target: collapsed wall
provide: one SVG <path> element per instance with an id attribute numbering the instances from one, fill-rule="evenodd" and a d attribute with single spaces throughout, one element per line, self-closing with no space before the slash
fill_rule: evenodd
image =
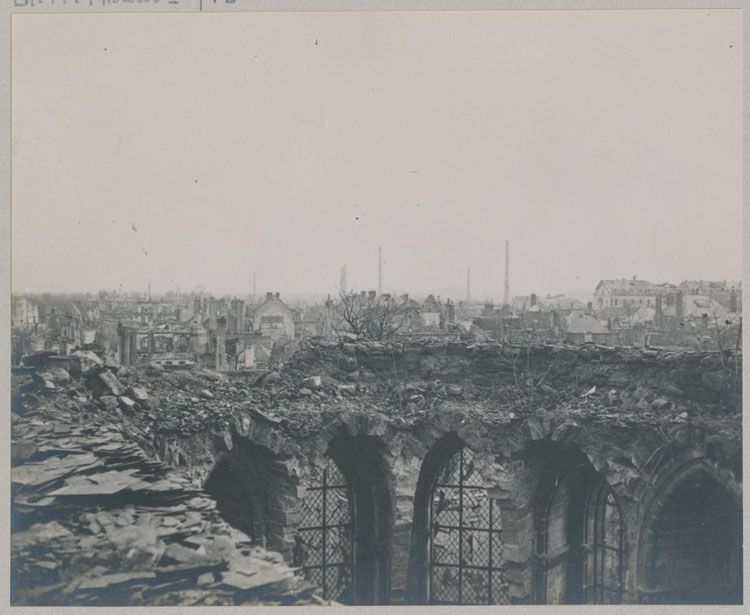
<path id="1" fill-rule="evenodd" d="M 498 345 L 419 342 L 382 344 L 351 339 L 344 342 L 307 344 L 281 373 L 271 372 L 252 382 L 228 382 L 223 376 L 203 371 L 160 372 L 155 367 L 119 369 L 113 383 L 106 372 L 93 370 L 77 411 L 118 417 L 128 437 L 194 479 L 216 499 L 222 517 L 258 545 L 277 551 L 322 589 L 323 597 L 347 603 L 372 604 L 402 603 L 733 602 L 741 595 L 741 540 L 741 428 L 740 357 L 730 354 L 560 346 L 515 347 Z"/>

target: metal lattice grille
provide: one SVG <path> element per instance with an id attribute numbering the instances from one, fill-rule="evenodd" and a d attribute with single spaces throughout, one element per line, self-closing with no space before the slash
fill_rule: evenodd
<path id="1" fill-rule="evenodd" d="M 619 511 L 615 498 L 606 482 L 602 480 L 592 491 L 588 509 L 589 517 L 586 523 L 586 549 L 587 553 L 584 572 L 584 602 L 591 604 L 617 604 L 621 602 L 622 594 L 622 585 L 623 535 Z"/>
<path id="2" fill-rule="evenodd" d="M 510 604 L 503 578 L 503 551 L 499 511 L 487 493 L 475 468 L 471 450 L 463 448 L 442 468 L 433 491 L 430 506 L 429 584 L 429 602 L 435 604 Z"/>
<path id="3" fill-rule="evenodd" d="M 301 566 L 303 575 L 313 583 L 321 587 L 323 598 L 347 604 L 353 603 L 353 584 L 352 579 L 354 544 L 352 501 L 349 486 L 332 459 L 325 469 L 317 473 L 307 491 L 302 507 L 302 516 L 296 539 L 295 556 L 295 565 Z"/>

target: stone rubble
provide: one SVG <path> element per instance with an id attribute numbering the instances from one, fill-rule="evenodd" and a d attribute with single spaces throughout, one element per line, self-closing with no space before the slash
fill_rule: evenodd
<path id="1" fill-rule="evenodd" d="M 221 520 L 214 502 L 184 476 L 160 462 L 149 458 L 115 423 L 93 413 L 94 403 L 87 413 L 72 394 L 91 400 L 85 390 L 69 388 L 67 398 L 20 401 L 21 392 L 14 376 L 14 404 L 12 418 L 12 493 L 13 507 L 11 545 L 12 572 L 11 601 L 13 605 L 98 605 L 261 605 L 322 604 L 318 590 L 293 572 L 278 555 L 251 544 L 248 537 Z M 114 406 L 112 413 L 123 412 Z"/>

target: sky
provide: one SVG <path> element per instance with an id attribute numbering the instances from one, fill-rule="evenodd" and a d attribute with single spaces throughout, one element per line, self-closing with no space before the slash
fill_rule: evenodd
<path id="1" fill-rule="evenodd" d="M 628 277 L 677 283 L 685 279 L 742 279 L 741 97 L 741 23 L 739 10 L 593 11 L 14 15 L 12 25 L 12 280 L 14 292 L 95 292 L 103 288 L 127 291 L 191 291 L 200 285 L 215 294 L 249 294 L 254 271 L 258 293 L 336 292 L 341 265 L 347 264 L 349 286 L 359 290 L 377 288 L 379 245 L 383 250 L 383 291 L 464 297 L 469 266 L 473 298 L 503 296 L 506 239 L 510 242 L 511 294 L 552 294 L 573 289 L 593 289 L 600 279 Z"/>

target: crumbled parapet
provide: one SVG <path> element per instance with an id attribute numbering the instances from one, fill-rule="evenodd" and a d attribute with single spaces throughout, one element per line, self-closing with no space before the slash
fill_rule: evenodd
<path id="1" fill-rule="evenodd" d="M 12 575 L 11 604 L 28 606 L 97 605 L 164 605 L 323 604 L 317 590 L 285 564 L 281 556 L 251 544 L 249 538 L 220 519 L 214 501 L 183 476 L 147 455 L 112 425 L 82 421 L 75 414 L 53 406 L 14 416 L 12 484 L 13 508 L 11 543 Z"/>

